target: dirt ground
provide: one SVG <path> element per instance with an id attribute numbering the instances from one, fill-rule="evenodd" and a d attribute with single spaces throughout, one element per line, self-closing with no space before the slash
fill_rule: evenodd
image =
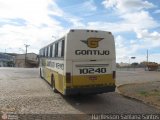
<path id="1" fill-rule="evenodd" d="M 152 105 L 160 110 L 160 81 L 156 81 L 158 82 L 151 82 L 132 84 L 122 85 L 118 87 L 118 89 L 120 92 L 122 94 L 129 97 L 134 98 L 138 100 L 140 100 L 144 102 L 145 103 Z"/>
<path id="2" fill-rule="evenodd" d="M 160 109 L 160 72 L 158 71 L 145 71 L 145 70 L 141 68 L 135 69 L 131 68 L 133 69 L 119 69 L 117 73 L 117 81 L 116 79 L 117 85 L 117 91 L 121 93 L 123 95 L 132 98 L 142 101 L 147 104 L 149 104 L 159 109 Z"/>

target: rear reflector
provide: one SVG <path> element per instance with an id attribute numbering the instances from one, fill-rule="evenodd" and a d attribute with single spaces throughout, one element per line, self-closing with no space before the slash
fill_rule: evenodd
<path id="1" fill-rule="evenodd" d="M 113 71 L 113 72 L 112 76 L 114 80 L 116 77 L 116 71 Z"/>
<path id="2" fill-rule="evenodd" d="M 71 73 L 66 73 L 66 83 L 71 83 Z"/>

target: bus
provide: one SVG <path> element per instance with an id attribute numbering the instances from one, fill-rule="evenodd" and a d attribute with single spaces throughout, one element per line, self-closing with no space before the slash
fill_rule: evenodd
<path id="1" fill-rule="evenodd" d="M 58 92 L 64 95 L 89 94 L 97 94 L 109 92 L 114 92 L 116 87 L 115 83 L 116 71 L 115 45 L 114 38 L 111 32 L 96 30 L 75 29 L 71 29 L 70 31 L 61 38 L 40 49 L 39 53 L 40 59 L 40 76 L 48 82 L 53 89 L 54 92 Z"/>

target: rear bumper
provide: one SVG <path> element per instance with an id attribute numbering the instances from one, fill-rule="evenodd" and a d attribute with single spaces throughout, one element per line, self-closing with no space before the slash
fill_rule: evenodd
<path id="1" fill-rule="evenodd" d="M 70 95 L 83 94 L 97 94 L 109 92 L 114 92 L 116 87 L 117 86 L 107 86 L 103 87 L 94 87 L 80 88 L 68 88 L 66 89 L 64 94 L 66 95 Z"/>

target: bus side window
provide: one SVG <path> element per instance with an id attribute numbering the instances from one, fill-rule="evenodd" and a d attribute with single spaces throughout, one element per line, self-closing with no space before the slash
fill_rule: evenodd
<path id="1" fill-rule="evenodd" d="M 50 45 L 48 48 L 48 57 L 50 57 Z"/>
<path id="2" fill-rule="evenodd" d="M 61 50 L 62 52 L 62 41 L 59 41 L 58 44 L 58 57 L 61 57 L 61 52 L 62 54 Z"/>
<path id="3" fill-rule="evenodd" d="M 42 57 L 42 53 L 43 49 L 41 49 L 40 52 L 40 57 Z"/>
<path id="4" fill-rule="evenodd" d="M 55 57 L 58 57 L 58 43 L 55 43 Z"/>
<path id="5" fill-rule="evenodd" d="M 43 49 L 41 49 L 40 56 L 41 57 L 43 57 Z"/>
<path id="6" fill-rule="evenodd" d="M 52 53 L 52 57 L 55 57 L 55 44 L 53 44 Z"/>
<path id="7" fill-rule="evenodd" d="M 47 46 L 46 49 L 47 53 L 46 51 L 46 57 L 48 57 L 48 48 Z"/>
<path id="8" fill-rule="evenodd" d="M 41 56 L 41 49 L 39 52 L 39 56 Z"/>
<path id="9" fill-rule="evenodd" d="M 45 48 L 45 58 L 47 55 L 47 48 Z"/>
<path id="10" fill-rule="evenodd" d="M 50 52 L 49 57 L 52 57 L 52 53 L 53 45 L 51 45 L 50 48 Z"/>
<path id="11" fill-rule="evenodd" d="M 65 48 L 64 50 L 65 45 L 65 41 L 63 39 L 62 41 L 62 46 L 61 57 L 64 57 L 64 52 Z"/>
<path id="12" fill-rule="evenodd" d="M 45 49 L 43 47 L 42 51 L 43 49 L 43 57 L 45 57 Z"/>

